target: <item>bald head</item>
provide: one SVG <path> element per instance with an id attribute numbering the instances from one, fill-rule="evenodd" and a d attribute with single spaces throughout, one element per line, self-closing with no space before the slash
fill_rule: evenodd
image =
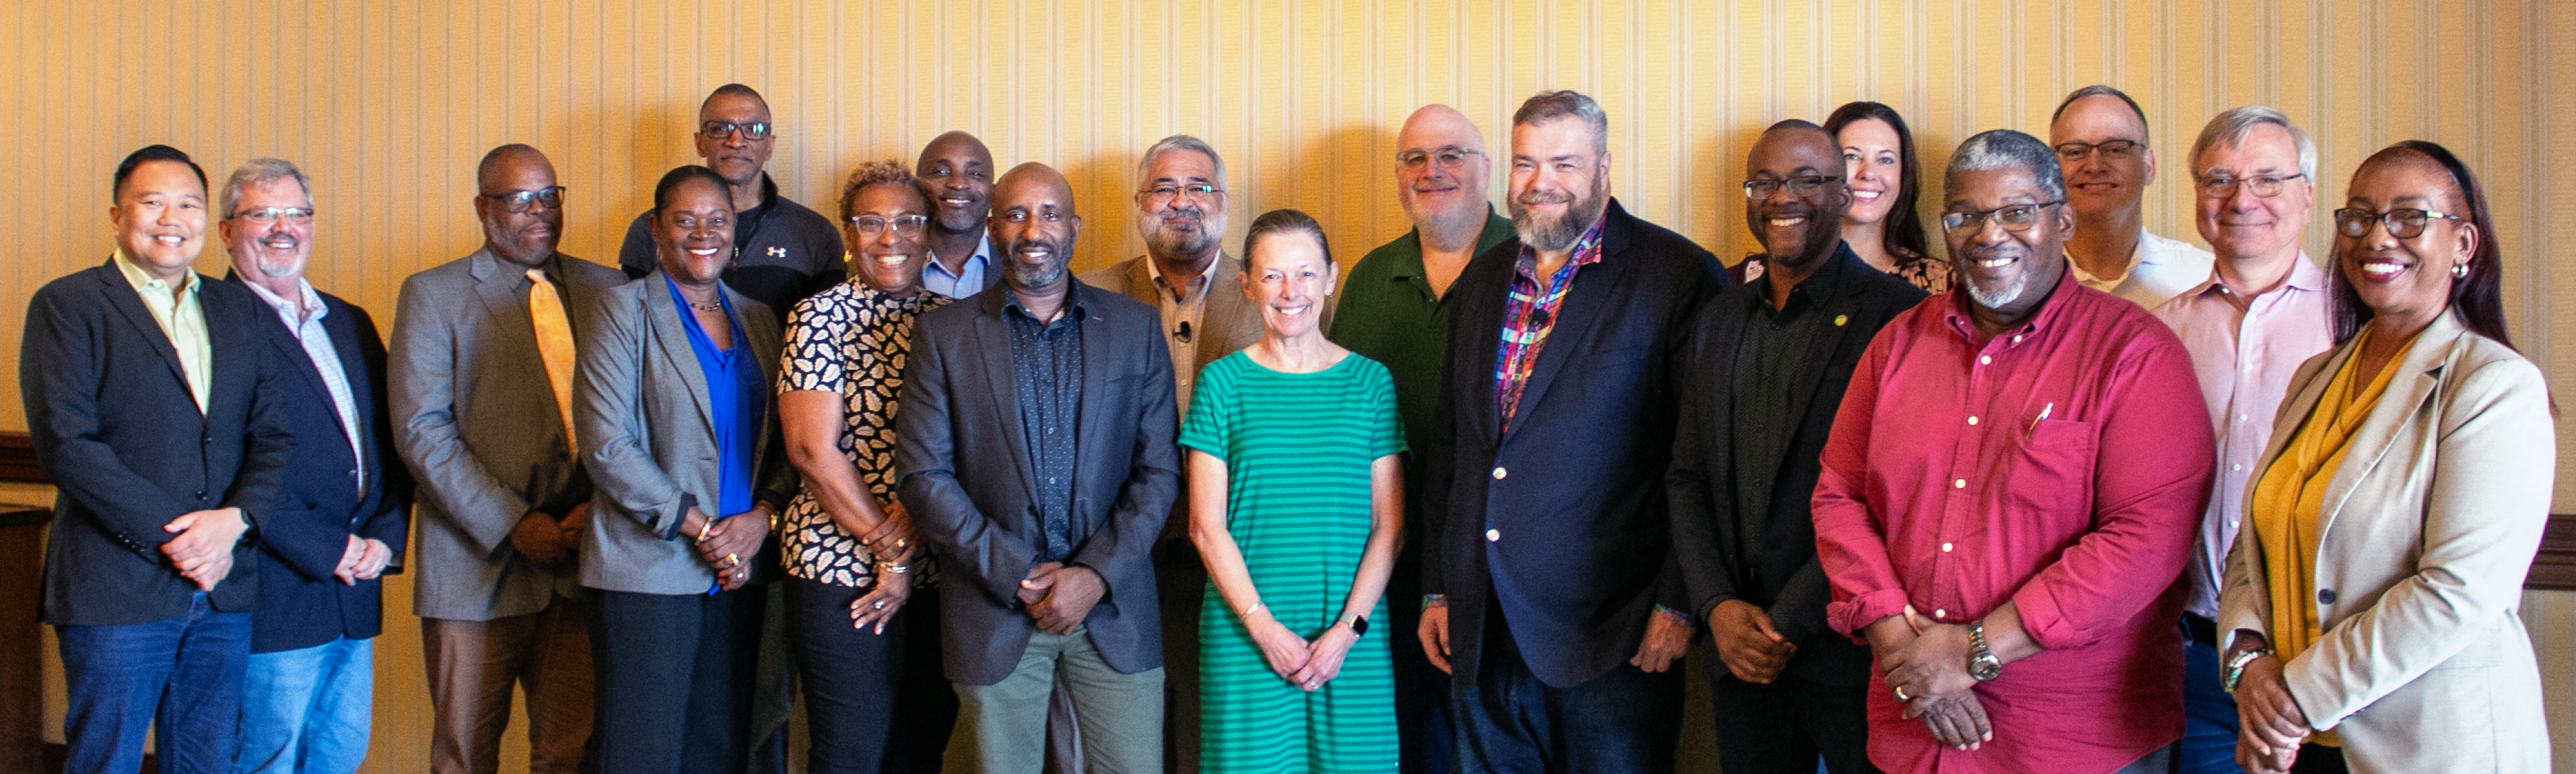
<path id="1" fill-rule="evenodd" d="M 1416 110 L 1404 123 L 1397 137 L 1397 177 L 1399 202 L 1424 238 L 1441 245 L 1472 244 L 1489 210 L 1487 197 L 1491 171 L 1482 134 L 1465 115 L 1447 105 L 1431 104 Z"/>
<path id="2" fill-rule="evenodd" d="M 1072 251 L 1081 227 L 1070 185 L 1059 172 L 1043 164 L 1031 162 L 1014 167 L 996 183 L 988 231 L 1005 269 L 1004 280 L 1016 294 L 1050 296 L 1064 292 Z"/>
<path id="3" fill-rule="evenodd" d="M 1056 206 L 1064 215 L 1077 216 L 1069 182 L 1058 171 L 1047 165 L 1037 162 L 1027 162 L 1014 167 L 1002 176 L 995 186 L 994 205 L 995 217 L 1001 217 L 1004 211 L 1013 208 L 1028 208 L 1044 204 Z"/>
<path id="4" fill-rule="evenodd" d="M 1464 114 L 1447 105 L 1431 104 L 1422 107 L 1413 112 L 1403 124 L 1398 136 L 1398 151 L 1415 148 L 1428 149 L 1448 145 L 1479 151 L 1484 150 L 1484 141 L 1480 132 Z"/>
<path id="5" fill-rule="evenodd" d="M 494 188 L 504 180 L 517 176 L 514 172 L 530 166 L 542 167 L 548 177 L 552 177 L 554 171 L 549 160 L 542 152 L 526 144 L 512 143 L 497 147 L 487 153 L 478 164 L 477 177 L 478 186 L 486 193 L 492 193 Z"/>

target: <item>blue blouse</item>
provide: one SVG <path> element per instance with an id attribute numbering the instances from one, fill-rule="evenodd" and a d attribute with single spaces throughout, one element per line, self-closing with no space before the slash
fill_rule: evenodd
<path id="1" fill-rule="evenodd" d="M 719 491 L 710 515 L 716 519 L 747 512 L 754 507 L 755 460 L 767 393 L 767 380 L 747 345 L 747 338 L 729 300 L 718 294 L 731 326 L 733 347 L 718 351 L 673 281 L 666 276 L 666 285 L 688 335 L 708 391 L 709 408 L 719 467 Z"/>

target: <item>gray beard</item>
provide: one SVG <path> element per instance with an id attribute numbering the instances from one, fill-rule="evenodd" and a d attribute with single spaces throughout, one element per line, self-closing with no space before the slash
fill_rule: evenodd
<path id="1" fill-rule="evenodd" d="M 1596 191 L 1593 195 L 1576 199 L 1568 209 L 1564 217 L 1554 222 L 1540 221 L 1515 199 L 1512 209 L 1516 235 L 1521 243 L 1541 252 L 1556 252 L 1572 248 L 1586 230 L 1601 217 L 1606 208 L 1607 195 Z"/>
<path id="2" fill-rule="evenodd" d="M 1052 262 L 1046 266 L 1032 267 L 1022 263 L 1009 264 L 1007 275 L 1016 289 L 1025 290 L 1046 287 L 1054 284 L 1065 276 L 1069 267 L 1069 262 Z"/>
<path id="3" fill-rule="evenodd" d="M 1995 309 L 2018 298 L 2026 290 L 2031 276 L 2025 272 L 2018 275 L 2004 287 L 1991 291 L 1985 288 L 1971 276 L 1962 273 L 1961 277 L 1973 302 L 1982 307 L 1990 310 Z"/>
<path id="4" fill-rule="evenodd" d="M 1184 236 L 1173 234 L 1170 230 L 1159 228 L 1147 235 L 1146 241 L 1149 253 L 1157 255 L 1202 255 L 1214 247 L 1218 237 L 1203 228 L 1196 235 Z"/>

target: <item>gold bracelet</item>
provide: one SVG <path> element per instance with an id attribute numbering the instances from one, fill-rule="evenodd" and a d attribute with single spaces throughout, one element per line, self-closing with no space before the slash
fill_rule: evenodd
<path id="1" fill-rule="evenodd" d="M 908 574 L 913 569 L 910 565 L 896 564 L 892 562 L 881 561 L 874 564 L 876 570 L 881 573 L 896 574 Z"/>
<path id="2" fill-rule="evenodd" d="M 713 519 L 702 519 L 702 527 L 696 537 L 695 542 L 702 542 L 707 539 L 715 522 Z"/>

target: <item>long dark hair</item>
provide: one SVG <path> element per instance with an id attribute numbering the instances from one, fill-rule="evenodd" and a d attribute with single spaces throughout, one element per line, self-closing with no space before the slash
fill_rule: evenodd
<path id="1" fill-rule="evenodd" d="M 1892 107 L 1875 101 L 1855 101 L 1837 108 L 1825 121 L 1823 128 L 1835 137 L 1840 146 L 1839 134 L 1845 126 L 1864 119 L 1875 119 L 1887 123 L 1899 138 L 1901 175 L 1894 207 L 1889 216 L 1891 220 L 1883 230 L 1883 248 L 1892 255 L 1930 256 L 1926 231 L 1917 206 L 1919 194 L 1919 163 L 1915 143 L 1907 124 Z"/>
<path id="2" fill-rule="evenodd" d="M 2354 174 L 2403 152 L 2423 155 L 2444 167 L 2460 190 L 2468 212 L 2463 213 L 2480 238 L 2469 260 L 2467 276 L 2453 280 L 2448 304 L 2470 330 L 2512 348 L 2504 317 L 2501 295 L 2500 248 L 2483 191 L 2475 176 L 2457 156 L 2437 143 L 2408 139 L 2376 152 L 2359 166 Z M 2353 285 L 2344 277 L 2340 248 L 2334 258 L 2335 270 L 2329 273 L 2333 304 L 2330 311 L 2338 344 L 2358 335 L 2375 314 L 2363 303 Z"/>

